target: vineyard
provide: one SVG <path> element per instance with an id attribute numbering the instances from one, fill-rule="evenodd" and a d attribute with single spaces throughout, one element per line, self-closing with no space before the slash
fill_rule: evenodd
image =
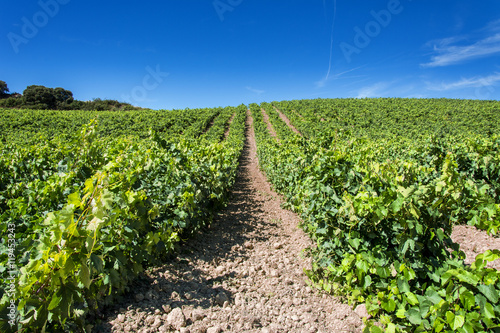
<path id="1" fill-rule="evenodd" d="M 56 124 L 54 115 L 36 112 L 20 117 L 18 124 L 29 121 L 30 117 L 46 124 L 47 131 L 18 137 L 22 142 L 35 137 L 39 140 L 36 144 L 21 145 L 17 143 L 5 144 L 2 148 L 0 164 L 1 184 L 2 235 L 15 235 L 15 243 L 4 237 L 2 241 L 2 268 L 0 272 L 2 286 L 12 286 L 9 279 L 16 275 L 17 283 L 11 288 L 2 288 L 2 333 L 9 330 L 8 316 L 10 303 L 14 294 L 19 312 L 19 329 L 42 330 L 46 328 L 50 331 L 61 329 L 75 331 L 84 325 L 86 313 L 101 304 L 112 302 L 114 297 L 127 289 L 129 284 L 145 267 L 157 263 L 173 250 L 181 240 L 210 222 L 214 211 L 222 206 L 233 183 L 244 138 L 245 107 L 199 110 L 164 115 L 162 132 L 146 129 L 155 126 L 161 115 L 148 119 L 152 115 L 126 114 L 116 122 L 116 114 L 100 116 L 72 135 L 42 140 L 73 125 L 66 117 Z M 109 122 L 114 117 L 116 123 L 110 130 L 98 121 Z M 128 124 L 137 120 L 136 132 L 132 135 Z M 82 113 L 75 113 L 76 121 L 87 121 Z M 6 130 L 5 142 L 14 134 Z M 36 131 L 37 125 L 25 130 Z M 15 132 L 17 124 L 9 124 Z"/>
<path id="2" fill-rule="evenodd" d="M 236 107 L 188 110 L 107 112 L 3 110 L 0 116 L 0 229 L 2 233 L 0 262 L 0 332 L 79 331 L 88 325 L 87 318 L 98 308 L 114 302 L 146 268 L 161 264 L 182 247 L 183 241 L 208 226 L 230 198 L 244 144 L 247 113 L 253 118 L 260 167 L 273 187 L 286 199 L 285 207 L 301 216 L 301 227 L 317 245 L 306 250 L 313 262 L 307 274 L 313 286 L 345 299 L 352 308 L 364 303 L 368 314 L 366 332 L 475 332 L 500 330 L 500 273 L 487 264 L 500 258 L 500 251 L 493 249 L 479 255 L 471 265 L 464 264 L 465 255 L 450 237 L 455 225 L 470 225 L 496 236 L 500 228 L 500 103 L 492 101 L 393 99 L 319 99 L 243 105 Z"/>

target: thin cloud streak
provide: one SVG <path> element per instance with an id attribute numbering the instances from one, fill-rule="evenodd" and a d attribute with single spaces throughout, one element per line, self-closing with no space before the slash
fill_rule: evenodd
<path id="1" fill-rule="evenodd" d="M 473 88 L 486 87 L 493 86 L 500 82 L 500 72 L 495 72 L 494 74 L 484 77 L 479 76 L 468 78 L 462 78 L 461 80 L 454 82 L 437 84 L 427 83 L 427 89 L 435 91 L 445 91 L 462 89 L 467 88 Z"/>
<path id="2" fill-rule="evenodd" d="M 256 94 L 260 95 L 265 93 L 265 91 L 263 90 L 256 89 L 249 86 L 245 87 L 247 90 Z"/>
<path id="3" fill-rule="evenodd" d="M 333 20 L 331 28 L 330 41 L 330 49 L 329 56 L 328 69 L 325 77 L 321 80 L 317 82 L 317 86 L 319 87 L 323 87 L 329 79 L 331 71 L 332 65 L 333 52 L 334 42 L 334 32 L 337 13 L 337 2 L 338 1 L 334 0 L 334 9 Z M 326 15 L 326 4 L 324 0 L 323 3 L 325 11 L 325 17 Z"/>
<path id="4" fill-rule="evenodd" d="M 361 68 L 365 67 L 365 65 L 361 66 L 359 66 L 334 75 L 330 77 L 326 77 L 315 83 L 317 87 L 317 88 L 321 88 L 325 86 L 326 82 L 330 79 L 337 79 L 344 75 L 345 74 L 355 71 Z M 354 76 L 350 78 L 363 77 L 363 75 L 357 75 L 359 76 Z"/>

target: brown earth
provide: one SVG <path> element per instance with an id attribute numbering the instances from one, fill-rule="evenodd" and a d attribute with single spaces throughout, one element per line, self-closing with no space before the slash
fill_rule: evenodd
<path id="1" fill-rule="evenodd" d="M 459 225 L 454 227 L 451 237 L 453 241 L 460 244 L 460 249 L 465 252 L 466 256 L 465 263 L 470 264 L 475 261 L 475 258 L 478 254 L 483 253 L 488 249 L 493 250 L 495 249 L 500 250 L 500 239 L 488 235 L 486 231 L 483 231 L 471 226 L 465 225 Z M 487 267 L 496 268 L 494 269 L 500 270 L 500 259 L 487 263 Z"/>

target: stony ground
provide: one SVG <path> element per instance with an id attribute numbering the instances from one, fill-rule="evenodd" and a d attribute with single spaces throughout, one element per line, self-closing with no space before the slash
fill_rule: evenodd
<path id="1" fill-rule="evenodd" d="M 465 225 L 459 225 L 454 227 L 451 237 L 453 241 L 460 244 L 460 249 L 465 252 L 466 256 L 465 263 L 470 264 L 475 261 L 475 257 L 479 254 L 484 252 L 489 249 L 493 250 L 494 249 L 500 250 L 500 238 L 496 238 L 488 235 L 486 231 L 483 231 L 471 226 Z M 496 268 L 494 269 L 500 270 L 500 260 L 496 260 L 487 264 L 487 267 Z"/>
<path id="2" fill-rule="evenodd" d="M 182 252 L 164 266 L 151 269 L 124 299 L 120 304 L 106 310 L 102 323 L 95 325 L 94 332 L 189 332 L 193 333 L 244 332 L 362 332 L 362 317 L 367 314 L 361 305 L 355 311 L 330 295 L 323 294 L 309 287 L 303 269 L 310 267 L 310 261 L 301 255 L 301 250 L 313 245 L 311 241 L 303 231 L 298 229 L 299 219 L 295 214 L 280 207 L 281 199 L 272 189 L 258 167 L 254 132 L 249 118 L 247 125 L 247 140 L 242 156 L 237 181 L 232 191 L 232 199 L 227 208 L 219 214 L 209 229 L 204 231 L 183 245 Z M 490 237 L 483 232 L 466 226 L 455 228 L 452 238 L 461 244 L 470 261 L 478 254 L 489 248 L 500 248 L 500 240 Z M 495 268 L 500 268 L 500 263 L 494 263 Z"/>

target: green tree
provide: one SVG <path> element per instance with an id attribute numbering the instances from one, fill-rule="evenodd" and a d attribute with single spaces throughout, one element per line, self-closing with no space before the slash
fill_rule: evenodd
<path id="1" fill-rule="evenodd" d="M 103 100 L 99 98 L 86 102 L 75 100 L 72 92 L 61 87 L 51 88 L 40 85 L 29 85 L 24 91 L 22 96 L 16 93 L 8 94 L 9 91 L 5 82 L 0 80 L 0 107 L 20 108 L 25 107 L 32 109 L 67 110 L 112 110 L 116 111 L 125 110 L 134 110 L 141 109 L 126 103 L 122 103 L 115 100 Z"/>
<path id="2" fill-rule="evenodd" d="M 35 106 L 44 109 L 48 109 L 55 108 L 56 99 L 51 88 L 48 88 L 44 86 L 38 85 L 30 85 L 24 90 L 23 95 L 25 98 L 27 104 L 31 106 Z"/>
<path id="3" fill-rule="evenodd" d="M 70 91 L 59 87 L 52 90 L 54 91 L 54 95 L 57 101 L 60 102 L 71 103 L 73 100 L 73 93 Z"/>
<path id="4" fill-rule="evenodd" d="M 56 105 L 58 109 L 69 109 L 74 100 L 72 92 L 59 87 L 54 89 L 53 90 L 53 94 L 56 100 Z"/>
<path id="5" fill-rule="evenodd" d="M 7 98 L 10 96 L 8 86 L 7 88 L 7 83 L 5 81 L 1 81 L 0 79 L 0 99 Z"/>
<path id="6" fill-rule="evenodd" d="M 71 105 L 74 100 L 72 92 L 59 87 L 54 89 L 39 85 L 31 85 L 26 88 L 23 93 L 26 103 L 29 106 L 41 109 L 68 109 Z"/>

